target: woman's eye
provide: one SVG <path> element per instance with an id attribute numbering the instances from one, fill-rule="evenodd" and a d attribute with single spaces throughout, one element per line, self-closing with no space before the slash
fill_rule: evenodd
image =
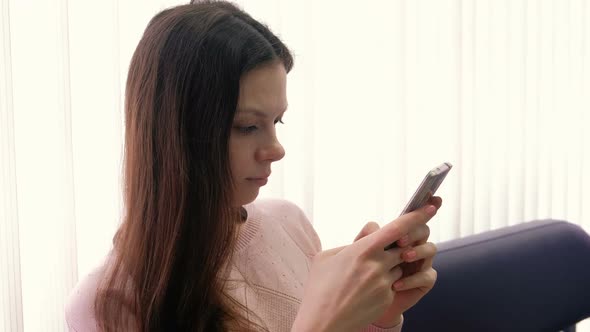
<path id="1" fill-rule="evenodd" d="M 240 133 L 245 134 L 250 134 L 258 130 L 259 128 L 259 127 L 255 125 L 250 125 L 252 126 L 235 126 L 235 127 Z M 275 126 L 278 123 L 284 124 L 283 120 L 282 119 L 278 119 L 274 121 Z"/>
<path id="2" fill-rule="evenodd" d="M 255 126 L 247 126 L 243 127 L 238 127 L 239 131 L 245 134 L 251 133 L 257 130 L 257 127 Z"/>

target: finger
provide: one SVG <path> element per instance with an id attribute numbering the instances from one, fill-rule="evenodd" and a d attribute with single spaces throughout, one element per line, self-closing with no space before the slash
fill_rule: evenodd
<path id="1" fill-rule="evenodd" d="M 437 246 L 433 243 L 429 242 L 422 245 L 420 245 L 410 248 L 402 253 L 402 257 L 405 262 L 413 262 L 434 257 L 437 252 Z"/>
<path id="2" fill-rule="evenodd" d="M 431 289 L 434 285 L 436 281 L 437 277 L 437 272 L 432 268 L 425 271 L 419 272 L 411 276 L 407 277 L 401 279 L 396 281 L 393 286 L 395 291 L 402 291 L 416 288 L 427 289 Z"/>
<path id="3" fill-rule="evenodd" d="M 359 234 L 358 234 L 354 240 L 354 242 L 355 242 L 368 235 L 371 234 L 380 229 L 380 226 L 375 222 L 368 222 L 362 229 Z"/>
<path id="4" fill-rule="evenodd" d="M 434 257 L 429 257 L 431 258 L 427 258 L 413 261 L 414 262 L 404 262 L 400 264 L 401 269 L 402 267 L 404 277 L 410 276 L 419 272 L 424 271 L 433 267 L 433 263 Z"/>
<path id="5" fill-rule="evenodd" d="M 427 204 L 431 204 L 435 206 L 436 207 L 436 211 L 438 211 L 442 205 L 442 198 L 438 196 L 432 196 L 429 200 Z M 419 245 L 423 244 L 427 242 L 430 234 L 430 229 L 428 229 L 428 235 L 426 236 L 413 241 L 414 242 L 411 241 L 409 242 L 414 244 L 412 245 Z"/>
<path id="6" fill-rule="evenodd" d="M 394 283 L 402 278 L 403 274 L 403 272 L 400 266 L 396 266 L 389 271 L 389 275 L 391 279 L 392 289 L 393 287 L 393 283 Z"/>
<path id="7" fill-rule="evenodd" d="M 420 269 L 424 271 L 433 267 L 433 263 L 434 257 L 429 258 L 425 259 L 422 265 L 422 269 Z"/>
<path id="8" fill-rule="evenodd" d="M 411 263 L 405 262 L 401 263 L 400 265 L 403 271 L 403 276 L 406 277 L 413 275 L 419 272 L 424 270 L 423 263 L 424 265 L 424 260 L 416 260 L 418 261 L 410 262 Z"/>
<path id="9" fill-rule="evenodd" d="M 384 271 L 388 271 L 396 267 L 401 265 L 404 261 L 402 257 L 402 253 L 407 249 L 399 248 L 389 250 L 385 251 L 378 251 L 376 258 L 381 262 L 382 262 Z"/>
<path id="10" fill-rule="evenodd" d="M 438 196 L 433 196 L 428 200 L 428 204 L 430 204 L 434 205 L 437 209 L 438 211 L 442 205 L 442 198 Z"/>
<path id="11" fill-rule="evenodd" d="M 442 198 L 438 197 L 439 196 L 434 196 L 429 200 L 429 204 L 431 204 L 435 206 L 437 211 L 439 210 L 442 205 Z M 413 245 L 420 245 L 425 244 L 428 240 L 430 234 L 430 230 L 428 227 L 428 235 L 423 237 L 419 238 L 413 242 Z"/>
<path id="12" fill-rule="evenodd" d="M 370 250 L 380 248 L 381 250 L 398 240 L 417 226 L 425 224 L 436 214 L 436 207 L 432 205 L 428 205 L 424 207 L 403 215 L 394 220 L 375 232 L 356 242 L 363 245 L 367 244 Z"/>
<path id="13" fill-rule="evenodd" d="M 430 233 L 430 229 L 428 225 L 420 225 L 414 229 L 409 233 L 405 235 L 399 240 L 397 242 L 398 247 L 403 247 L 401 248 L 407 247 L 413 244 L 413 245 L 426 243 L 429 237 Z"/>

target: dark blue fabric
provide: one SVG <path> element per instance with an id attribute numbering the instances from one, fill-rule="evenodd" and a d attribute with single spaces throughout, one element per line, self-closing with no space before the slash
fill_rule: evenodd
<path id="1" fill-rule="evenodd" d="M 414 307 L 405 313 L 404 332 L 436 331 L 474 331 L 478 332 L 543 331 L 556 332 L 590 316 L 590 236 L 578 226 L 564 221 L 544 220 L 521 224 L 438 244 L 439 251 L 433 264 L 438 273 L 438 279 L 434 288 Z"/>

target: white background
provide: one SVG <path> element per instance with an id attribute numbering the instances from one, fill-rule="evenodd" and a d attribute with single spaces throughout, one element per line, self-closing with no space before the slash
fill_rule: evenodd
<path id="1" fill-rule="evenodd" d="M 460 0 L 326 1 L 253 0 L 237 2 L 281 36 L 295 54 L 295 68 L 289 75 L 288 90 L 290 107 L 279 133 L 288 155 L 277 167 L 262 195 L 289 199 L 302 207 L 313 222 L 326 248 L 349 243 L 368 220 L 383 224 L 395 218 L 426 172 L 446 160 L 455 165 L 439 192 L 445 204 L 431 225 L 433 241 L 442 241 L 536 219 L 548 218 L 565 219 L 590 230 L 590 182 L 590 135 L 585 131 L 590 123 L 590 4 L 584 0 Z M 72 0 L 0 0 L 0 181 L 0 327 L 7 331 L 64 331 L 63 304 L 72 286 L 96 264 L 109 248 L 121 211 L 120 175 L 123 129 L 123 91 L 129 59 L 149 19 L 158 11 L 179 1 L 131 0 L 82 1 Z"/>

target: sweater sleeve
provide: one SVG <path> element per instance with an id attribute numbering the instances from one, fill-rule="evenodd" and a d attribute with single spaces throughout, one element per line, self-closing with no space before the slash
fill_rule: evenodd
<path id="1" fill-rule="evenodd" d="M 403 321 L 403 317 L 402 315 L 402 320 L 398 325 L 388 328 L 381 328 L 372 324 L 361 330 L 363 332 L 400 332 L 402 331 Z"/>
<path id="2" fill-rule="evenodd" d="M 312 242 L 315 253 L 318 253 L 322 251 L 322 247 L 320 239 L 312 224 L 308 218 L 303 210 L 297 206 L 293 204 L 299 214 L 301 222 L 301 226 L 308 237 Z"/>
<path id="3" fill-rule="evenodd" d="M 69 331 L 72 332 L 92 332 L 98 330 L 93 308 L 98 284 L 104 272 L 104 267 L 101 266 L 96 268 L 78 282 L 69 295 L 64 309 L 66 323 Z"/>
<path id="4" fill-rule="evenodd" d="M 320 239 L 312 224 L 302 209 L 294 203 L 287 200 L 279 199 L 281 200 L 267 200 L 267 202 L 271 203 L 265 206 L 271 209 L 273 215 L 283 218 L 283 226 L 286 227 L 288 233 L 295 241 L 305 254 L 312 257 L 323 250 Z"/>

